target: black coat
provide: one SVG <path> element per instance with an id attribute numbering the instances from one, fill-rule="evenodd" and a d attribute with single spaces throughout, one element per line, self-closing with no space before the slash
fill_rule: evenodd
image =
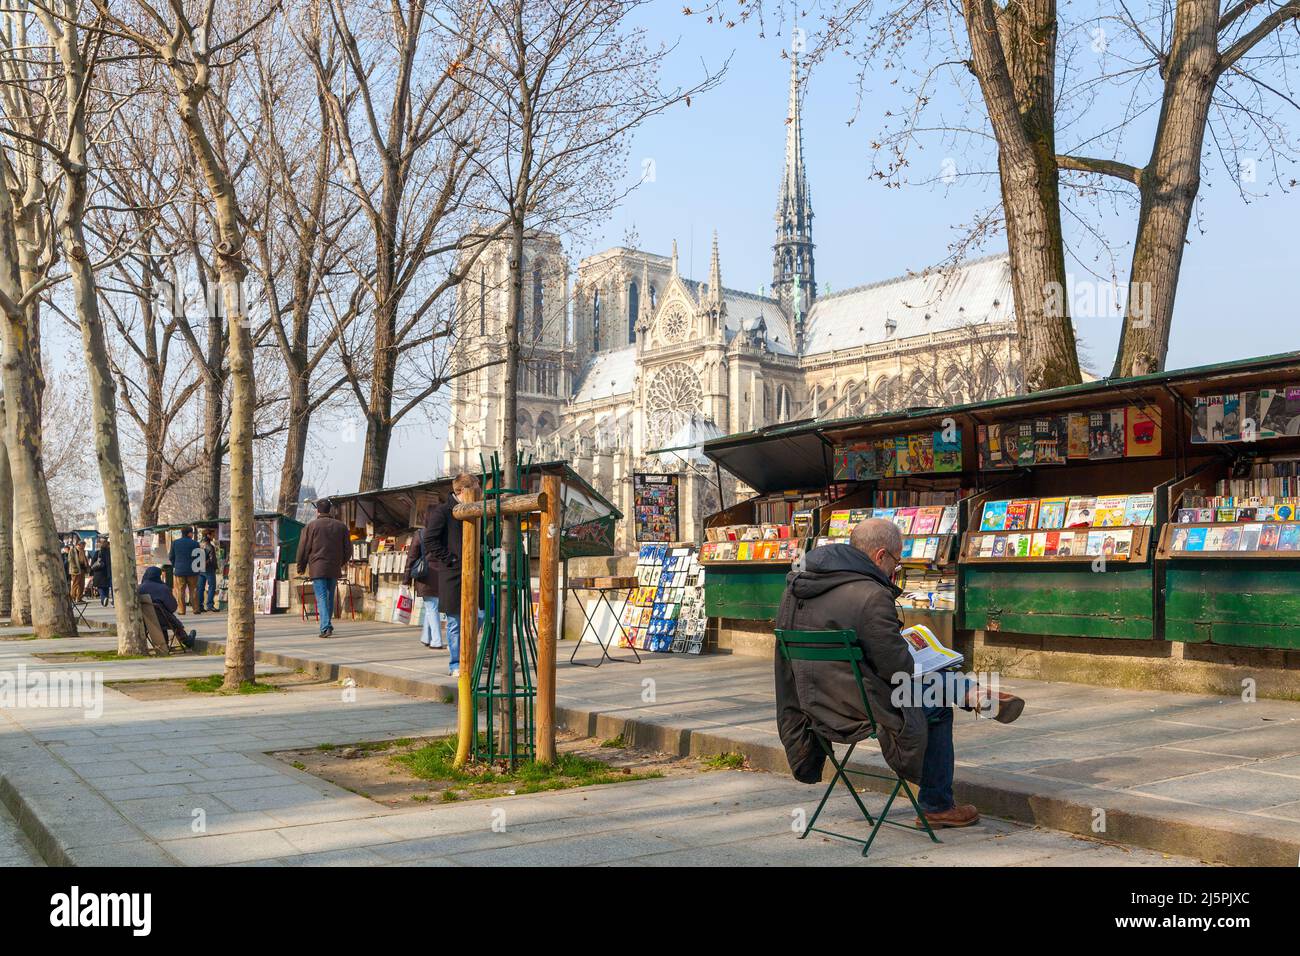
<path id="1" fill-rule="evenodd" d="M 463 523 L 453 516 L 452 510 L 457 502 L 454 495 L 436 507 L 431 523 L 423 530 L 421 542 L 426 558 L 434 564 L 438 572 L 437 587 L 440 611 L 445 614 L 460 615 L 461 558 L 463 549 L 462 532 Z"/>
<path id="2" fill-rule="evenodd" d="M 424 552 L 423 540 L 424 530 L 422 529 L 417 533 L 412 535 L 407 554 L 407 565 L 404 580 L 407 585 L 414 585 L 415 595 L 421 598 L 439 598 L 440 568 L 438 562 L 430 557 L 425 556 L 426 571 L 423 577 L 413 580 L 411 570 L 416 561 Z M 458 607 L 453 613 L 459 613 Z"/>
<path id="3" fill-rule="evenodd" d="M 106 545 L 98 550 L 91 564 L 94 585 L 97 589 L 106 590 L 112 586 L 111 555 L 110 545 Z"/>
<path id="4" fill-rule="evenodd" d="M 927 721 L 921 707 L 895 707 L 890 699 L 896 674 L 912 675 L 913 661 L 903 642 L 895 600 L 900 591 L 866 555 L 848 545 L 834 544 L 814 549 L 806 555 L 803 570 L 790 572 L 776 622 L 778 628 L 800 630 L 853 629 L 864 652 L 863 682 L 876 724 L 879 744 L 886 763 L 906 780 L 919 781 L 928 735 Z M 825 757 L 813 734 L 815 730 L 831 742 L 849 743 L 866 738 L 871 730 L 849 663 L 783 660 L 778 648 L 775 653 L 775 685 L 779 733 L 794 777 L 804 783 L 820 781 Z"/>

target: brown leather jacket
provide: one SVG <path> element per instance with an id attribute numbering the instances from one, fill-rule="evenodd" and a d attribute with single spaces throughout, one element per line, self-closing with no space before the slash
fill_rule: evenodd
<path id="1" fill-rule="evenodd" d="M 319 515 L 303 528 L 298 544 L 296 565 L 299 573 L 306 573 L 309 577 L 335 579 L 342 577 L 344 567 L 351 554 L 351 547 L 347 526 L 341 521 L 331 516 Z"/>

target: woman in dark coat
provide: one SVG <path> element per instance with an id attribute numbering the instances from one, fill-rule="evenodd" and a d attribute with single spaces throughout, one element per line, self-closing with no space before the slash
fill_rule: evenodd
<path id="1" fill-rule="evenodd" d="M 96 552 L 91 564 L 93 583 L 102 605 L 107 606 L 112 599 L 112 575 L 111 552 L 109 543 L 101 538 L 97 545 Z"/>
<path id="2" fill-rule="evenodd" d="M 425 553 L 423 541 L 427 529 L 431 527 L 435 516 L 442 503 L 441 497 L 436 495 L 426 507 L 423 517 L 423 527 L 412 535 L 407 555 L 406 585 L 414 585 L 416 596 L 423 600 L 423 623 L 420 640 L 423 645 L 432 649 L 444 648 L 442 623 L 439 608 L 439 587 L 441 568 L 433 557 Z M 413 579 L 412 568 L 420 556 L 424 557 L 425 566 L 423 576 Z"/>

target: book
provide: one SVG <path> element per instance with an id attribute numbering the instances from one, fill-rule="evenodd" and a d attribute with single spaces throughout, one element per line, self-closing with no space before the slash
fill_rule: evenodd
<path id="1" fill-rule="evenodd" d="M 1192 529 L 1186 528 L 1177 528 L 1173 533 L 1170 543 L 1170 551 L 1183 551 L 1187 550 L 1187 544 L 1189 533 Z"/>
<path id="2" fill-rule="evenodd" d="M 1132 551 L 1133 531 L 1129 529 L 1115 530 L 1112 538 L 1113 544 L 1113 548 L 1112 553 L 1115 558 L 1126 559 L 1131 556 Z M 1106 553 L 1104 547 L 1102 553 Z"/>
<path id="3" fill-rule="evenodd" d="M 1226 528 L 1216 528 L 1206 529 L 1203 550 L 1207 552 L 1217 552 L 1223 550 L 1224 540 Z"/>
<path id="4" fill-rule="evenodd" d="M 942 515 L 937 530 L 940 535 L 955 533 L 959 515 L 959 506 L 955 505 L 950 505 L 943 508 Z"/>
<path id="5" fill-rule="evenodd" d="M 1197 552 L 1205 550 L 1207 534 L 1208 529 L 1204 528 L 1188 528 L 1187 535 L 1183 550 L 1191 552 Z"/>
<path id="6" fill-rule="evenodd" d="M 1061 533 L 1057 531 L 1049 531 L 1045 533 L 1045 542 L 1043 552 L 1044 556 L 1053 557 L 1059 555 Z"/>
<path id="7" fill-rule="evenodd" d="M 933 433 L 913 433 L 908 436 L 908 454 L 909 470 L 911 474 L 926 473 L 931 473 L 935 471 L 933 439 Z"/>
<path id="8" fill-rule="evenodd" d="M 1131 526 L 1143 526 L 1151 524 L 1155 500 L 1154 493 L 1143 493 L 1128 496 L 1123 524 Z"/>
<path id="9" fill-rule="evenodd" d="M 829 527 L 827 533 L 831 537 L 848 537 L 851 531 L 849 511 L 845 510 L 837 510 L 831 512 Z"/>
<path id="10" fill-rule="evenodd" d="M 1046 549 L 1047 535 L 1045 532 L 1037 532 L 1031 535 L 1031 541 L 1029 553 L 1030 557 L 1040 557 L 1045 556 Z"/>
<path id="11" fill-rule="evenodd" d="M 1223 396 L 1219 395 L 1208 396 L 1207 424 L 1208 442 L 1223 442 Z"/>
<path id="12" fill-rule="evenodd" d="M 1103 547 L 1105 540 L 1107 534 L 1103 531 L 1098 530 L 1089 532 L 1086 541 L 1086 554 L 1089 556 L 1101 556 L 1103 553 Z"/>
<path id="13" fill-rule="evenodd" d="M 1276 523 L 1269 523 L 1262 527 L 1261 534 L 1258 543 L 1258 549 L 1261 551 L 1277 551 L 1279 548 L 1281 529 L 1280 525 Z"/>
<path id="14" fill-rule="evenodd" d="M 915 543 L 916 539 L 909 537 L 904 537 L 902 547 L 900 554 L 900 560 L 907 560 L 913 557 Z"/>
<path id="15" fill-rule="evenodd" d="M 1067 511 L 1064 528 L 1092 527 L 1094 511 L 1098 500 L 1093 497 L 1080 497 L 1070 498 Z"/>
<path id="16" fill-rule="evenodd" d="M 912 469 L 909 456 L 909 445 L 908 436 L 897 436 L 893 439 L 895 451 L 894 475 L 907 475 L 912 473 Z"/>
<path id="17" fill-rule="evenodd" d="M 1218 542 L 1219 546 L 1217 550 L 1224 551 L 1234 551 L 1239 550 L 1243 540 L 1243 527 L 1231 527 L 1223 529 L 1222 534 Z"/>
<path id="18" fill-rule="evenodd" d="M 984 503 L 980 527 L 980 531 L 1004 531 L 1009 501 L 989 501 Z"/>
<path id="19" fill-rule="evenodd" d="M 922 624 L 903 629 L 900 634 L 913 660 L 913 676 L 918 677 L 928 673 L 960 665 L 964 660 L 963 655 L 942 645 L 931 630 Z"/>
<path id="20" fill-rule="evenodd" d="M 1110 527 L 1118 527 L 1125 524 L 1125 515 L 1129 496 L 1120 495 L 1118 496 L 1101 496 L 1096 499 L 1096 505 L 1093 517 L 1093 526 L 1105 528 Z"/>
<path id="21" fill-rule="evenodd" d="M 1263 528 L 1263 524 L 1247 524 L 1242 527 L 1238 549 L 1244 551 L 1256 551 L 1260 550 Z"/>
<path id="22" fill-rule="evenodd" d="M 1208 396 L 1199 396 L 1195 398 L 1194 409 L 1194 417 L 1192 439 L 1193 444 L 1208 443 L 1210 439 L 1208 416 L 1208 406 L 1209 400 Z"/>
<path id="23" fill-rule="evenodd" d="M 919 508 L 913 521 L 912 534 L 927 535 L 934 533 L 940 522 L 944 508 L 931 506 Z"/>
<path id="24" fill-rule="evenodd" d="M 1014 539 L 1014 553 L 1016 557 L 1026 557 L 1030 556 L 1030 548 L 1032 535 L 1022 533 L 1010 535 L 1008 541 L 1008 550 L 1009 554 L 1013 543 L 1011 539 Z"/>
<path id="25" fill-rule="evenodd" d="M 944 438 L 946 430 L 934 430 L 931 440 L 933 452 L 933 471 L 937 473 L 945 473 L 958 472 L 962 471 L 962 456 L 961 433 L 960 429 L 953 428 L 951 440 Z"/>
<path id="26" fill-rule="evenodd" d="M 1070 499 L 1063 497 L 1057 498 L 1044 498 L 1040 500 L 1037 527 L 1044 529 L 1059 529 L 1064 527 Z"/>
<path id="27" fill-rule="evenodd" d="M 1033 464 L 1063 464 L 1066 460 L 1068 449 L 1068 436 L 1065 416 L 1052 416 L 1035 419 L 1033 423 L 1034 449 Z"/>
<path id="28" fill-rule="evenodd" d="M 1074 556 L 1074 552 L 1073 545 L 1075 534 L 1074 532 L 1057 532 L 1058 536 L 1056 556 L 1061 557 Z"/>
<path id="29" fill-rule="evenodd" d="M 1005 534 L 993 535 L 993 545 L 991 551 L 991 557 L 1004 557 L 1007 553 L 1008 538 Z"/>
<path id="30" fill-rule="evenodd" d="M 1145 457 L 1160 456 L 1162 449 L 1161 413 L 1158 406 L 1150 405 L 1145 407 L 1131 406 L 1125 410 L 1126 417 L 1125 432 L 1125 454 L 1130 457 Z"/>
<path id="31" fill-rule="evenodd" d="M 995 535 L 987 534 L 980 536 L 977 548 L 977 554 L 981 557 L 992 557 L 995 538 Z"/>
<path id="32" fill-rule="evenodd" d="M 1022 467 L 1032 466 L 1035 462 L 1035 429 L 1032 420 L 1016 423 L 1015 432 L 1016 464 Z"/>
<path id="33" fill-rule="evenodd" d="M 1026 499 L 1017 499 L 1008 503 L 1003 528 L 1008 531 L 1014 531 L 1023 530 L 1031 527 L 1029 510 L 1030 502 Z"/>
<path id="34" fill-rule="evenodd" d="M 1085 459 L 1089 457 L 1089 415 L 1084 412 L 1070 412 L 1067 419 L 1067 457 L 1073 459 Z"/>
<path id="35" fill-rule="evenodd" d="M 1286 524 L 1281 526 L 1277 550 L 1282 551 L 1296 551 L 1300 545 L 1300 525 L 1294 524 Z"/>
<path id="36" fill-rule="evenodd" d="M 1240 404 L 1240 393 L 1230 393 L 1223 396 L 1223 441 L 1238 441 L 1241 437 Z"/>
<path id="37" fill-rule="evenodd" d="M 1104 411 L 1097 411 L 1089 413 L 1089 458 L 1093 460 L 1111 459 L 1124 456 L 1125 426 L 1125 409 L 1121 408 Z"/>
<path id="38" fill-rule="evenodd" d="M 893 521 L 899 529 L 901 533 L 905 535 L 911 533 L 912 525 L 918 509 L 914 507 L 898 508 L 893 517 Z"/>

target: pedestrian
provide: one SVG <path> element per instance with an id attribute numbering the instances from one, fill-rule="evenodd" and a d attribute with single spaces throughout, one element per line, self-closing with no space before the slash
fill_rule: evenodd
<path id="1" fill-rule="evenodd" d="M 112 600 L 112 569 L 111 552 L 108 540 L 100 536 L 97 542 L 97 547 L 91 562 L 92 581 L 102 606 L 107 606 Z"/>
<path id="2" fill-rule="evenodd" d="M 311 578 L 319 616 L 321 638 L 331 637 L 334 631 L 332 620 L 335 604 L 337 580 L 341 577 L 350 552 L 350 541 L 347 525 L 332 516 L 332 502 L 327 497 L 316 501 L 317 517 L 307 524 L 300 536 L 297 552 L 297 571 Z"/>
<path id="3" fill-rule="evenodd" d="M 216 606 L 217 575 L 219 567 L 219 551 L 215 543 L 213 532 L 209 529 L 203 532 L 199 548 L 198 581 L 198 608 L 200 613 L 204 611 L 214 612 L 218 610 Z"/>
<path id="4" fill-rule="evenodd" d="M 76 603 L 82 601 L 85 589 L 86 574 L 89 570 L 89 559 L 86 553 L 84 539 L 78 537 L 74 546 L 68 552 L 68 568 L 72 601 Z"/>
<path id="5" fill-rule="evenodd" d="M 422 599 L 424 616 L 420 640 L 423 645 L 432 649 L 440 649 L 444 647 L 440 617 L 439 573 L 440 565 L 430 556 L 425 554 L 423 540 L 425 530 L 431 527 L 442 499 L 440 495 L 435 494 L 432 501 L 427 505 L 423 517 L 423 527 L 413 534 L 408 548 L 405 584 L 414 586 L 416 596 Z"/>
<path id="6" fill-rule="evenodd" d="M 199 555 L 199 547 L 193 536 L 193 528 L 184 527 L 179 538 L 172 542 L 169 552 L 169 559 L 173 572 L 173 586 L 178 607 L 177 614 L 183 616 L 188 599 L 197 614 L 200 610 L 196 568 Z"/>
<path id="7" fill-rule="evenodd" d="M 478 479 L 462 472 L 453 479 L 452 492 L 445 503 L 435 506 L 422 535 L 423 551 L 439 565 L 438 585 L 439 600 L 444 616 L 446 641 L 450 652 L 449 672 L 452 677 L 459 677 L 461 614 L 460 602 L 462 539 L 462 524 L 453 514 L 454 506 L 478 489 Z"/>

